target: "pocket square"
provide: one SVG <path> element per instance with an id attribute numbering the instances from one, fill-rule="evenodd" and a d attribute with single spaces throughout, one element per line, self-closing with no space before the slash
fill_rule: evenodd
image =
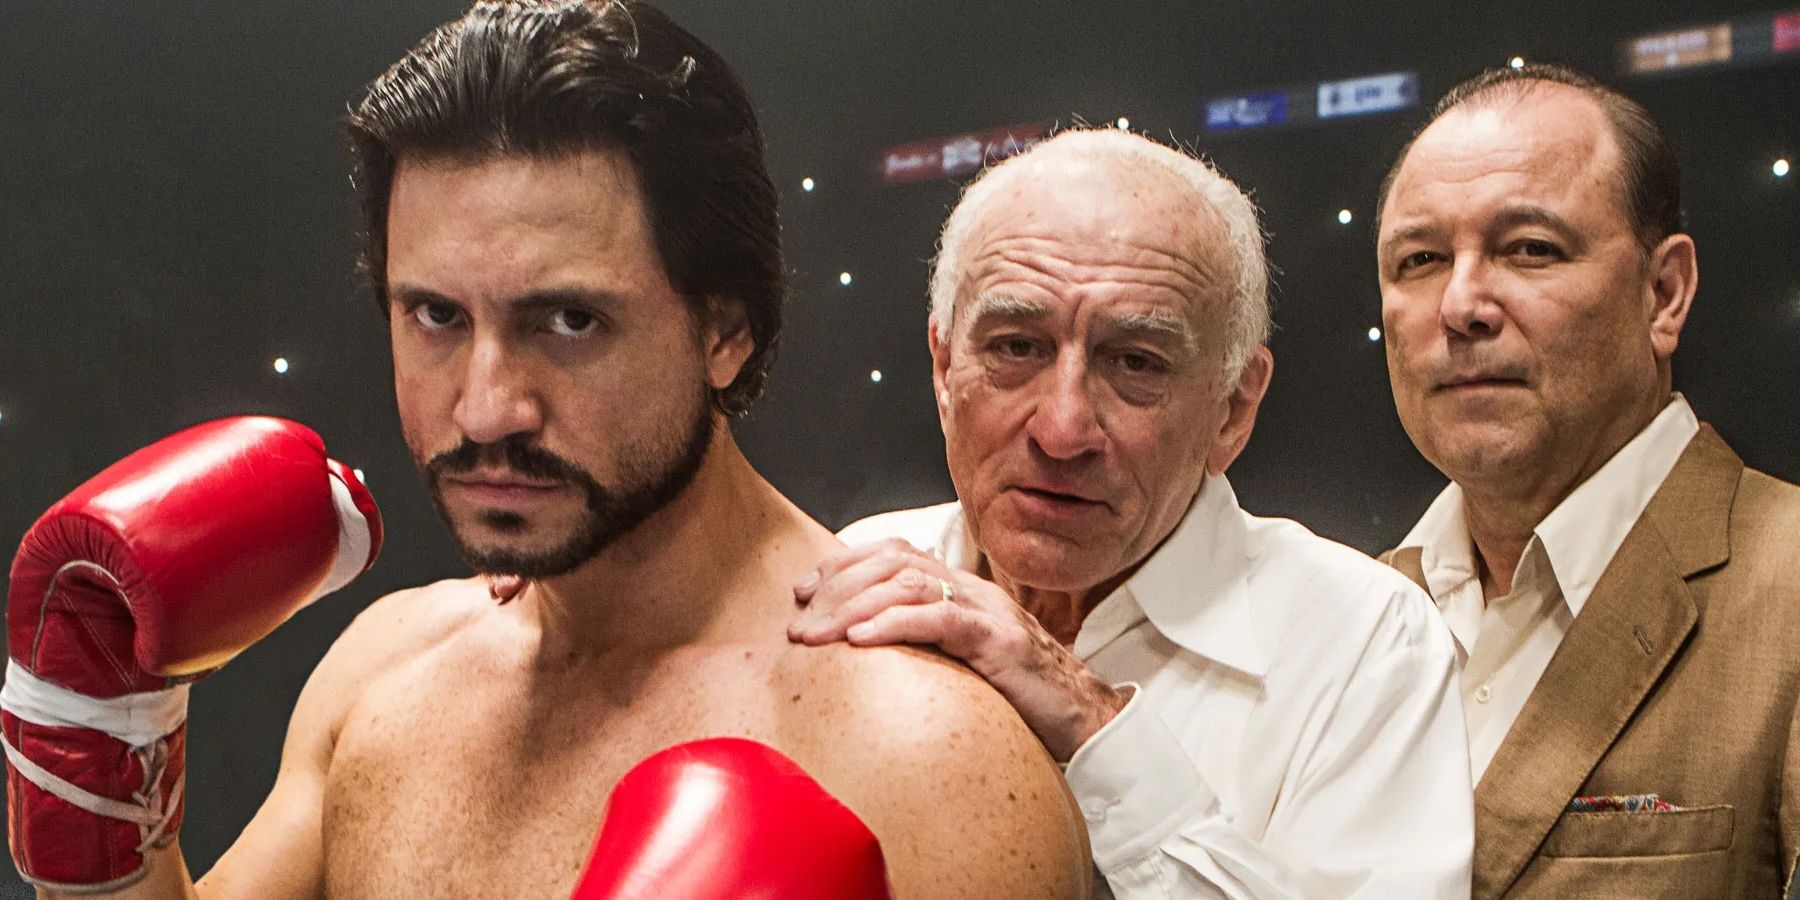
<path id="1" fill-rule="evenodd" d="M 1644 794 L 1583 796 L 1574 798 L 1568 806 L 1568 812 L 1667 812 L 1680 811 L 1682 807 L 1675 806 L 1663 800 L 1655 792 Z"/>

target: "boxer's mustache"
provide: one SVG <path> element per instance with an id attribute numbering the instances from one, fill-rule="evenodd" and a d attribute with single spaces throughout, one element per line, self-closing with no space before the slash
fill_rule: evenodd
<path id="1" fill-rule="evenodd" d="M 479 444 L 465 438 L 457 448 L 434 455 L 424 466 L 434 485 L 444 475 L 472 472 L 482 465 L 503 466 L 528 479 L 583 484 L 592 483 L 592 478 L 584 470 L 550 451 L 530 445 L 528 435 L 512 435 L 496 443 Z"/>

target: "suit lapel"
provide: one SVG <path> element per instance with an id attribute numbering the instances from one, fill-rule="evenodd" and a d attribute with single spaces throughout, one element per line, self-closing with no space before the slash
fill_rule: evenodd
<path id="1" fill-rule="evenodd" d="M 1703 426 L 1618 550 L 1539 681 L 1476 789 L 1477 850 L 1474 862 L 1474 897 L 1491 898 L 1501 896 L 1523 871 L 1549 831 L 1669 665 L 1677 658 L 1700 613 L 1684 579 L 1726 561 L 1727 518 L 1742 464 L 1710 428 Z"/>

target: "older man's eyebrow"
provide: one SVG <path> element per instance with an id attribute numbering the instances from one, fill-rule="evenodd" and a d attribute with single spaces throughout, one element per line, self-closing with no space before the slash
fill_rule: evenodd
<path id="1" fill-rule="evenodd" d="M 1112 323 L 1114 329 L 1120 333 L 1149 335 L 1176 339 L 1185 350 L 1192 352 L 1198 349 L 1198 340 L 1186 318 L 1164 311 L 1146 311 L 1126 314 L 1118 317 Z"/>
<path id="2" fill-rule="evenodd" d="M 1038 301 L 1033 301 L 1006 294 L 983 294 L 975 300 L 967 314 L 971 329 L 992 319 L 1012 319 L 1039 320 L 1049 317 L 1051 311 L 1049 305 Z"/>

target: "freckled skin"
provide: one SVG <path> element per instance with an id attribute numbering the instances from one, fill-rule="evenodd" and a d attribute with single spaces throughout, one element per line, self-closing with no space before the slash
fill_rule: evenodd
<path id="1" fill-rule="evenodd" d="M 730 734 L 760 740 L 788 754 L 877 831 L 901 898 L 996 897 L 1028 898 L 1085 896 L 1085 851 L 1077 821 L 1056 781 L 1021 780 L 1011 773 L 1043 768 L 1042 750 L 1027 740 L 994 738 L 1019 729 L 1008 709 L 964 669 L 918 651 L 797 647 L 777 628 L 716 646 L 688 648 L 628 682 L 609 682 L 586 664 L 556 674 L 540 671 L 518 627 L 476 582 L 445 582 L 396 598 L 365 615 L 367 631 L 400 614 L 441 620 L 425 630 L 436 637 L 385 666 L 346 715 L 332 752 L 323 818 L 329 897 L 415 898 L 419 885 L 432 885 L 432 897 L 558 897 L 571 886 L 611 787 L 633 763 L 670 743 Z M 944 823 L 958 840 L 991 833 L 1010 861 L 1003 880 L 975 866 L 940 867 L 943 836 L 919 825 L 922 803 L 939 808 L 959 797 L 986 797 Z M 981 767 L 939 763 L 926 773 L 907 763 L 923 752 L 952 761 L 977 752 L 989 760 Z M 1067 819 L 1060 828 L 1046 826 L 1045 815 Z"/>

